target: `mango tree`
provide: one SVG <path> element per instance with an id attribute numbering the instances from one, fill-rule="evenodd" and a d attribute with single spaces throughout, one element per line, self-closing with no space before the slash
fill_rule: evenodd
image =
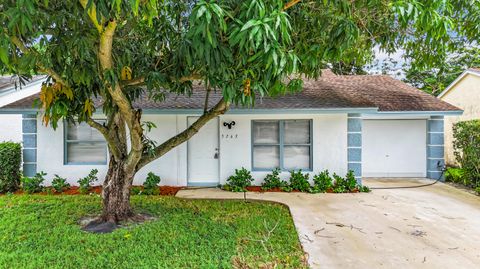
<path id="1" fill-rule="evenodd" d="M 455 26 L 456 19 L 469 10 L 471 6 L 455 9 L 457 3 L 443 0 L 412 1 L 360 0 L 317 0 L 313 1 L 247 0 L 243 1 L 229 0 L 71 0 L 3 0 L 0 6 L 0 72 L 24 76 L 44 74 L 49 76 L 40 93 L 41 109 L 44 123 L 56 128 L 59 121 L 64 120 L 71 123 L 86 122 L 104 136 L 109 148 L 108 172 L 103 184 L 103 212 L 99 219 L 108 222 L 117 222 L 135 217 L 129 201 L 129 190 L 136 172 L 146 165 L 192 137 L 210 120 L 227 111 L 231 104 L 252 107 L 259 96 L 273 96 L 302 91 L 302 78 L 315 78 L 331 63 L 365 63 L 371 60 L 374 46 L 390 52 L 402 47 L 408 53 L 417 55 L 420 64 L 434 63 L 436 55 L 442 55 L 449 44 L 449 32 L 463 30 Z M 207 100 L 210 91 L 221 91 L 223 98 L 210 108 L 206 106 L 203 114 L 188 128 L 160 144 L 147 138 L 144 131 L 149 125 L 142 122 L 142 110 L 131 105 L 144 93 L 157 102 L 164 102 L 165 92 L 186 95 L 192 94 L 192 83 L 201 80 Z M 102 113 L 107 118 L 104 123 L 92 118 L 93 113 Z M 95 102 L 101 102 L 101 111 L 96 111 Z"/>

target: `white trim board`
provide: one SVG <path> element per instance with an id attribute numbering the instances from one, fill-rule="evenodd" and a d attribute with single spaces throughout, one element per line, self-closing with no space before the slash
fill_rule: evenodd
<path id="1" fill-rule="evenodd" d="M 464 78 L 468 75 L 470 74 L 471 75 L 480 76 L 480 72 L 471 69 L 467 69 L 458 77 L 443 91 L 437 96 L 437 98 L 442 99 L 443 96 L 447 94 L 450 90 Z"/>

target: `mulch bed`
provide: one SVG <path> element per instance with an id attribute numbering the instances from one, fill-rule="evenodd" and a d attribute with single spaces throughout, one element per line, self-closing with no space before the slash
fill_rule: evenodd
<path id="1" fill-rule="evenodd" d="M 79 188 L 78 186 L 73 186 L 61 193 L 56 192 L 52 187 L 52 193 L 45 192 L 41 192 L 37 194 L 44 195 L 80 195 Z M 183 189 L 185 187 L 169 186 L 161 186 L 159 187 L 160 193 L 159 195 L 168 196 L 175 196 L 179 190 Z M 89 192 L 91 194 L 101 194 L 102 190 L 102 186 L 92 186 Z M 13 193 L 15 194 L 24 194 L 23 190 L 19 190 L 15 192 Z M 133 186 L 136 187 L 143 187 L 141 186 Z"/>

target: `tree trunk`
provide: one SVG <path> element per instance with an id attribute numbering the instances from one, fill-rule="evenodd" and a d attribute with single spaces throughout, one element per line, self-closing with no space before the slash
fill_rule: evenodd
<path id="1" fill-rule="evenodd" d="M 134 215 L 133 211 L 130 205 L 130 186 L 131 186 L 134 174 L 127 174 L 125 170 L 125 166 L 124 162 L 118 162 L 114 160 L 113 155 L 110 160 L 108 172 L 105 179 L 102 192 L 103 204 L 103 211 L 101 217 L 102 220 L 108 222 L 113 222 L 118 223 L 119 221 L 126 220 L 133 217 Z"/>

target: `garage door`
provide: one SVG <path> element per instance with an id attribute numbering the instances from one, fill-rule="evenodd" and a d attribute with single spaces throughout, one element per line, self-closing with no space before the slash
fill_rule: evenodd
<path id="1" fill-rule="evenodd" d="M 364 177 L 426 177 L 426 120 L 363 120 L 362 141 L 362 168 Z"/>

